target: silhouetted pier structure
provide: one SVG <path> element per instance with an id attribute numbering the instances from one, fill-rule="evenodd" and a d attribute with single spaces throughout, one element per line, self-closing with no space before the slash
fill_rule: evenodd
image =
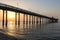
<path id="1" fill-rule="evenodd" d="M 21 24 L 20 23 L 20 14 L 23 14 L 23 24 L 26 24 L 24 23 L 29 24 L 41 24 L 45 18 L 47 22 L 48 20 L 48 23 L 53 23 L 58 22 L 58 19 L 56 18 L 50 17 L 43 15 L 33 12 L 19 8 L 8 5 L 0 3 L 0 8 L 3 12 L 3 22 L 2 20 L 4 26 L 4 13 L 6 13 L 6 26 L 8 24 L 8 20 L 7 15 L 8 15 L 8 11 L 12 11 L 15 12 L 15 24 Z M 17 18 L 18 15 L 18 20 Z M 43 18 L 44 18 L 44 19 L 43 20 Z M 17 22 L 18 22 L 19 23 L 17 23 Z"/>

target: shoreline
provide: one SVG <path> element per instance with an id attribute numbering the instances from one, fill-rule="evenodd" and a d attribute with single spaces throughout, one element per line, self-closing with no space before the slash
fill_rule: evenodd
<path id="1" fill-rule="evenodd" d="M 17 40 L 17 38 L 12 36 L 10 36 L 0 32 L 0 40 Z"/>

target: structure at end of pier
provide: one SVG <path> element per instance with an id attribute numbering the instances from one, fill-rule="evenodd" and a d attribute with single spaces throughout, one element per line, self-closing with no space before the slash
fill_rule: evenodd
<path id="1" fill-rule="evenodd" d="M 48 21 L 51 23 L 57 23 L 58 21 L 58 19 L 53 17 L 50 17 L 52 18 Z"/>

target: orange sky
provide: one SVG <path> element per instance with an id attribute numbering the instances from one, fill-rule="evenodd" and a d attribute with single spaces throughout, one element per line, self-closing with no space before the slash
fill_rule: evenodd
<path id="1" fill-rule="evenodd" d="M 8 21 L 15 21 L 15 12 L 9 11 L 7 12 Z M 2 21 L 2 18 L 3 18 L 3 13 L 2 10 L 0 10 L 0 21 Z M 23 14 L 20 14 L 20 21 L 23 21 Z M 6 20 L 6 14 L 4 13 L 4 20 Z M 17 18 L 17 19 L 19 19 Z M 18 16 L 17 16 L 18 17 Z"/>

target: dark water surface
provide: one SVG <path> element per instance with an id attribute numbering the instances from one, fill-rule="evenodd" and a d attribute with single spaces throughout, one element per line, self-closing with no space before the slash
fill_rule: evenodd
<path id="1" fill-rule="evenodd" d="M 55 23 L 43 24 L 39 25 L 41 24 L 26 24 L 20 23 L 20 25 L 17 25 L 12 22 L 9 22 L 6 28 L 6 25 L 4 25 L 4 29 L 1 23 L 0 24 L 0 29 L 4 30 L 3 29 L 5 30 L 3 31 L 7 31 L 4 33 L 7 33 L 9 35 L 14 36 L 20 39 L 25 40 L 60 40 L 60 23 Z"/>

